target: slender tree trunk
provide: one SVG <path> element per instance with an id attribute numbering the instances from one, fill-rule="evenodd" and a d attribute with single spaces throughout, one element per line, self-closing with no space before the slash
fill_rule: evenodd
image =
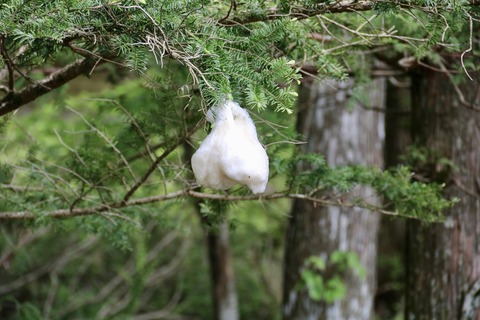
<path id="1" fill-rule="evenodd" d="M 214 311 L 214 320 L 239 320 L 238 302 L 233 265 L 233 260 L 231 251 L 230 240 L 229 227 L 227 222 L 222 222 L 217 226 L 213 226 L 207 217 L 203 216 L 200 209 L 200 201 L 194 200 L 195 209 L 200 219 L 205 234 L 207 245 L 208 257 L 212 282 L 212 296 Z M 189 144 L 185 144 L 185 153 L 186 163 L 189 163 L 194 151 Z"/>
<path id="2" fill-rule="evenodd" d="M 458 198 L 459 202 L 452 208 L 446 211 L 447 220 L 443 223 L 437 223 L 426 226 L 410 220 L 407 225 L 407 260 L 406 319 L 427 320 L 439 319 L 452 320 L 480 319 L 480 113 L 462 105 L 459 101 L 459 97 L 449 78 L 445 74 L 425 71 L 414 78 L 413 91 L 413 103 L 415 107 L 415 142 L 433 152 L 439 157 L 452 161 L 455 168 L 449 168 L 434 158 L 423 170 L 424 178 L 446 183 L 445 196 Z M 476 73 L 476 80 L 461 86 L 467 102 L 480 106 L 480 74 Z"/>
<path id="3" fill-rule="evenodd" d="M 392 78 L 387 82 L 386 95 L 386 105 L 385 128 L 386 133 L 385 140 L 385 168 L 394 167 L 403 162 L 400 157 L 406 154 L 407 148 L 411 143 L 411 81 L 410 77 L 405 75 Z"/>
<path id="4" fill-rule="evenodd" d="M 211 272 L 216 320 L 239 320 L 237 296 L 235 284 L 235 278 L 233 268 L 232 254 L 230 248 L 230 240 L 228 223 L 224 222 L 218 226 L 218 231 L 207 230 L 207 236 L 208 250 Z"/>
<path id="5" fill-rule="evenodd" d="M 377 214 L 360 209 L 352 209 L 333 207 L 320 207 L 306 201 L 295 200 L 289 222 L 286 241 L 283 315 L 285 320 L 302 319 L 352 319 L 359 320 L 372 318 L 373 300 L 375 289 L 376 240 L 379 218 Z M 384 113 L 363 109 L 359 104 L 349 111 L 346 106 L 347 100 L 352 84 L 332 81 L 319 84 L 304 83 L 300 89 L 299 99 L 298 130 L 307 140 L 304 151 L 310 153 L 319 153 L 325 156 L 329 165 L 336 166 L 354 164 L 366 164 L 381 167 L 383 163 Z M 331 304 L 312 301 L 305 290 L 299 290 L 297 286 L 305 259 L 311 256 L 318 256 L 326 260 L 333 251 L 351 251 L 357 254 L 362 265 L 366 272 L 366 278 L 362 279 L 352 272 L 347 274 L 346 281 L 347 292 L 344 298 Z M 371 106 L 383 108 L 384 104 L 384 80 L 375 80 L 369 92 Z M 371 189 L 359 187 L 353 192 L 375 201 L 375 196 Z"/>
<path id="6" fill-rule="evenodd" d="M 382 319 L 392 319 L 397 314 L 403 311 L 401 304 L 403 297 L 403 289 L 397 285 L 403 283 L 404 279 L 405 251 L 405 220 L 382 215 L 380 223 L 378 250 L 379 261 L 377 266 L 378 284 L 375 300 L 375 315 Z M 390 78 L 387 82 L 386 94 L 385 137 L 385 168 L 394 167 L 402 163 L 401 156 L 406 154 L 407 147 L 411 144 L 411 99 L 410 95 L 411 85 L 410 77 L 405 75 Z"/>

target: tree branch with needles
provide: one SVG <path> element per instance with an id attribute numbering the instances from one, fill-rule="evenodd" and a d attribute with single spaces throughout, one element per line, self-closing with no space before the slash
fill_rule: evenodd
<path id="1" fill-rule="evenodd" d="M 217 22 L 221 25 L 228 26 L 245 25 L 257 22 L 262 22 L 286 18 L 292 18 L 301 20 L 324 14 L 331 13 L 358 12 L 374 10 L 376 6 L 383 5 L 393 5 L 400 8 L 411 9 L 422 9 L 427 12 L 431 12 L 431 8 L 427 7 L 413 6 L 411 2 L 407 1 L 382 1 L 360 0 L 337 0 L 330 4 L 320 3 L 313 7 L 297 7 L 293 6 L 289 8 L 289 12 L 283 12 L 281 8 L 273 7 L 259 14 L 259 12 L 240 14 L 236 16 L 230 17 L 230 13 L 224 18 L 223 18 Z M 472 6 L 476 6 L 480 5 L 479 1 L 471 0 L 468 2 Z"/>
<path id="2" fill-rule="evenodd" d="M 74 62 L 38 81 L 30 79 L 11 58 L 5 45 L 8 35 L 0 35 L 0 55 L 5 66 L 4 72 L 8 78 L 8 85 L 0 85 L 0 91 L 7 93 L 0 101 L 0 117 L 11 112 L 83 74 L 89 74 L 100 64 L 106 62 L 119 64 L 113 58 L 119 54 L 115 52 L 108 56 L 102 55 L 75 44 L 74 41 L 82 41 L 98 47 L 102 34 L 97 30 L 92 31 L 80 29 L 76 34 L 70 34 L 57 43 L 84 57 Z M 368 39 L 375 38 L 391 38 L 406 42 L 413 41 L 424 42 L 428 39 L 414 39 L 394 35 L 388 31 L 382 34 L 364 34 L 358 30 L 350 30 L 323 15 L 328 13 L 359 12 L 375 10 L 378 6 L 391 6 L 399 8 L 407 13 L 414 8 L 429 13 L 438 15 L 437 8 L 426 6 L 414 6 L 410 1 L 402 1 L 336 0 L 327 4 L 319 3 L 313 6 L 292 6 L 288 8 L 271 7 L 262 13 L 246 10 L 242 12 L 242 5 L 232 0 L 223 17 L 218 18 L 217 25 L 221 27 L 243 26 L 253 23 L 270 21 L 280 19 L 305 19 L 316 16 L 343 29 L 361 38 L 360 42 L 344 45 L 349 46 L 368 44 Z M 130 13 L 141 12 L 150 26 L 140 38 L 143 40 L 133 45 L 142 45 L 152 52 L 157 62 L 162 65 L 164 56 L 167 56 L 179 62 L 187 67 L 194 83 L 204 83 L 209 89 L 214 89 L 195 60 L 200 58 L 203 53 L 188 54 L 181 42 L 176 45 L 157 20 L 147 9 L 140 5 L 129 6 L 109 4 L 105 6 L 89 7 L 90 10 L 106 9 L 109 13 L 112 7 L 117 7 Z M 14 91 L 15 77 L 15 71 L 32 83 L 19 91 Z M 464 56 L 472 50 L 472 35 L 471 36 L 468 48 L 462 54 L 461 61 L 468 76 L 468 73 L 463 62 Z M 119 31 L 113 28 L 107 28 L 106 33 L 123 32 L 128 32 L 126 26 L 124 30 Z M 322 55 L 338 49 L 345 49 L 344 46 L 328 49 Z M 472 33 L 472 24 L 475 19 L 469 15 L 470 33 Z M 452 9 L 438 4 L 438 8 L 447 12 Z M 471 0 L 468 4 L 473 7 L 479 5 L 478 1 Z M 112 21 L 117 23 L 116 16 L 111 16 Z M 187 30 L 186 34 L 194 34 Z M 108 47 L 109 43 L 103 43 Z M 316 59 L 313 55 L 310 59 Z M 444 31 L 448 29 L 448 24 Z"/>
<path id="3" fill-rule="evenodd" d="M 166 148 L 164 152 L 160 156 L 156 157 L 155 161 L 154 161 L 146 172 L 125 195 L 122 202 L 126 203 L 142 184 L 144 184 L 149 177 L 155 170 L 160 162 L 172 152 L 180 145 L 183 143 L 194 133 L 203 125 L 203 122 L 199 122 L 193 127 L 188 129 L 183 137 L 179 138 L 176 142 Z"/>
<path id="4" fill-rule="evenodd" d="M 325 197 L 319 198 L 313 195 L 284 192 L 260 195 L 242 195 L 214 194 L 197 191 L 198 186 L 193 185 L 184 189 L 161 195 L 133 199 L 90 207 L 69 209 L 60 209 L 38 214 L 26 211 L 8 212 L 0 212 L 0 220 L 31 220 L 39 217 L 58 218 L 69 218 L 78 216 L 101 215 L 107 212 L 128 207 L 138 206 L 143 205 L 190 197 L 201 199 L 205 199 L 223 201 L 267 201 L 283 199 L 298 199 L 308 201 L 320 206 L 330 206 L 354 208 L 361 208 L 387 215 L 418 219 L 418 218 L 405 215 L 394 211 L 390 211 L 376 205 L 374 205 L 360 199 L 346 200 L 340 197 L 333 197 L 329 198 Z"/>

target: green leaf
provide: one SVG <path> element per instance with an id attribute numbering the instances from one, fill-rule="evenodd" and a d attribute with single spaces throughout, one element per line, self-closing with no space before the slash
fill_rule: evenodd
<path id="1" fill-rule="evenodd" d="M 301 273 L 301 277 L 305 284 L 307 288 L 309 297 L 313 300 L 316 301 L 321 301 L 323 298 L 324 290 L 324 286 L 322 277 L 318 274 L 312 271 L 307 269 L 308 270 L 303 270 Z"/>
<path id="2" fill-rule="evenodd" d="M 328 280 L 326 284 L 326 288 L 324 296 L 324 298 L 327 303 L 331 303 L 337 300 L 339 300 L 345 297 L 346 293 L 346 287 L 344 281 L 344 280 L 337 276 Z"/>
<path id="3" fill-rule="evenodd" d="M 310 256 L 306 261 L 307 265 L 310 265 L 316 269 L 321 271 L 325 270 L 326 266 L 325 260 L 320 257 L 316 256 Z"/>

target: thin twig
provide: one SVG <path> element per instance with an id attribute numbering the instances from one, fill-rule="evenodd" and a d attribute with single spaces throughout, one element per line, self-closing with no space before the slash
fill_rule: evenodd
<path id="1" fill-rule="evenodd" d="M 468 72 L 466 67 L 464 63 L 464 58 L 465 54 L 472 51 L 473 45 L 473 20 L 471 16 L 471 15 L 468 14 L 469 18 L 469 32 L 470 30 L 469 39 L 469 48 L 462 52 L 461 57 L 460 55 L 461 60 L 461 64 L 463 68 L 465 73 L 472 82 L 473 80 L 473 79 Z"/>
<path id="2" fill-rule="evenodd" d="M 131 162 L 145 157 L 146 155 L 150 155 L 150 152 L 146 151 L 139 151 L 139 152 L 134 155 L 133 155 L 128 158 L 127 157 L 127 161 Z M 154 151 L 165 146 L 168 143 L 164 141 L 161 142 L 160 142 L 150 146 L 149 144 L 148 148 L 153 151 L 151 151 L 154 156 Z"/>
<path id="3" fill-rule="evenodd" d="M 45 187 L 37 187 L 25 186 L 21 186 L 9 184 L 0 184 L 0 189 L 5 189 L 10 190 L 14 192 L 30 192 L 46 191 Z"/>
<path id="4" fill-rule="evenodd" d="M 61 136 L 56 129 L 55 127 L 53 130 L 57 137 L 60 143 L 71 152 L 75 154 L 78 159 L 84 166 L 86 165 L 84 161 L 76 150 L 67 145 L 63 140 Z"/>
<path id="5" fill-rule="evenodd" d="M 14 70 L 13 63 L 10 57 L 9 56 L 5 46 L 5 38 L 2 34 L 2 36 L 0 36 L 0 53 L 7 67 L 8 73 L 8 91 L 9 93 L 13 93 L 14 89 Z"/>
<path id="6" fill-rule="evenodd" d="M 122 110 L 127 116 L 133 125 L 137 133 L 142 139 L 145 145 L 147 152 L 143 152 L 139 153 L 143 156 L 148 152 L 149 158 L 153 163 L 155 156 L 155 155 L 150 146 L 148 142 L 148 139 L 146 135 L 141 128 L 139 124 L 130 112 L 117 101 L 112 99 L 106 99 L 96 98 L 94 99 L 85 99 L 87 100 L 96 101 L 100 101 L 112 103 Z M 130 162 L 132 157 L 128 158 L 127 157 L 127 162 Z"/>
<path id="7" fill-rule="evenodd" d="M 191 128 L 179 139 L 174 143 L 167 148 L 165 150 L 160 156 L 155 159 L 155 160 L 141 179 L 137 181 L 137 182 L 125 195 L 122 202 L 127 202 L 130 198 L 136 191 L 149 177 L 153 173 L 160 162 L 172 152 L 195 132 L 203 125 L 203 122 L 200 122 L 192 128 Z"/>
<path id="8" fill-rule="evenodd" d="M 125 68 L 126 66 L 123 64 L 103 56 L 97 53 L 76 46 L 70 41 L 74 40 L 72 38 L 68 38 L 63 41 L 64 45 L 68 46 L 72 51 L 86 58 L 90 58 L 96 60 L 97 60 L 96 65 L 95 64 L 93 68 L 94 70 L 97 64 L 98 65 L 100 61 L 112 63 Z"/>
<path id="9" fill-rule="evenodd" d="M 439 65 L 442 71 L 446 74 L 449 79 L 451 84 L 454 88 L 454 89 L 457 94 L 460 104 L 468 108 L 477 112 L 480 112 L 480 108 L 477 108 L 474 103 L 470 103 L 466 100 L 464 95 L 460 88 L 453 78 L 451 73 L 448 70 L 445 65 L 441 62 L 439 62 Z"/>
<path id="10" fill-rule="evenodd" d="M 232 11 L 233 10 L 231 9 L 236 10 L 236 0 L 231 0 L 230 6 L 227 13 L 225 17 L 222 18 L 217 22 L 222 23 L 229 18 Z"/>
<path id="11" fill-rule="evenodd" d="M 67 109 L 79 116 L 85 123 L 101 137 L 105 140 L 108 144 L 119 156 L 125 165 L 125 166 L 134 180 L 136 180 L 136 177 L 133 171 L 128 162 L 125 158 L 123 154 L 115 145 L 104 133 L 89 122 L 83 115 L 83 114 L 69 107 L 67 107 Z"/>

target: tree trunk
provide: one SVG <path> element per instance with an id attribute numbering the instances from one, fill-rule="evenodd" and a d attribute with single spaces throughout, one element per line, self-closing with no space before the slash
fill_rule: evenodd
<path id="1" fill-rule="evenodd" d="M 212 278 L 215 313 L 217 320 L 239 320 L 237 297 L 230 244 L 229 227 L 227 222 L 222 222 L 215 231 L 207 230 L 208 251 Z"/>
<path id="2" fill-rule="evenodd" d="M 424 178 L 446 183 L 445 194 L 448 198 L 455 197 L 460 200 L 454 207 L 446 211 L 447 220 L 443 223 L 437 223 L 426 226 L 410 220 L 407 225 L 407 277 L 406 300 L 406 319 L 434 319 L 480 319 L 480 113 L 462 105 L 455 89 L 445 74 L 426 71 L 416 77 L 413 86 L 413 101 L 415 108 L 415 141 L 417 145 L 425 147 L 436 155 L 422 171 Z M 476 74 L 476 80 L 461 86 L 467 102 L 480 106 L 480 75 Z M 452 161 L 455 168 L 449 168 L 439 161 L 440 157 Z"/>
<path id="3" fill-rule="evenodd" d="M 376 240 L 379 218 L 377 214 L 360 209 L 315 206 L 312 202 L 295 200 L 293 206 L 287 231 L 285 261 L 285 274 L 283 314 L 285 320 L 302 319 L 352 319 L 359 320 L 372 318 L 373 300 L 375 289 Z M 383 163 L 384 113 L 364 109 L 358 103 L 350 112 L 345 106 L 353 83 L 337 82 L 332 81 L 327 83 L 315 84 L 304 83 L 301 87 L 299 97 L 298 131 L 302 133 L 307 141 L 304 151 L 310 153 L 319 153 L 324 155 L 329 165 L 336 166 L 355 164 L 366 164 L 381 167 Z M 347 289 L 346 297 L 331 304 L 311 300 L 306 290 L 299 290 L 297 286 L 300 280 L 300 275 L 305 259 L 311 256 L 318 256 L 326 260 L 333 251 L 347 251 L 356 253 L 367 275 L 363 280 L 353 272 L 349 272 L 344 279 Z M 369 94 L 371 106 L 384 108 L 384 80 L 375 80 Z M 354 193 L 375 201 L 375 196 L 370 188 L 357 187 Z"/>
<path id="4" fill-rule="evenodd" d="M 398 314 L 403 312 L 401 303 L 403 298 L 403 289 L 400 285 L 404 283 L 405 276 L 404 272 L 405 258 L 405 220 L 383 215 L 380 224 L 378 250 L 377 254 L 379 259 L 377 267 L 378 286 L 375 298 L 375 314 L 381 319 L 392 319 Z M 407 153 L 407 148 L 411 143 L 411 99 L 410 95 L 411 87 L 410 76 L 398 76 L 389 78 L 386 89 L 385 142 L 385 149 L 384 156 L 386 168 L 395 167 L 403 162 L 401 156 Z"/>
<path id="5" fill-rule="evenodd" d="M 401 156 L 406 154 L 407 148 L 411 143 L 411 80 L 409 76 L 399 76 L 388 81 L 386 91 L 386 106 L 385 127 L 386 134 L 385 139 L 385 168 L 394 167 L 402 163 Z"/>
<path id="6" fill-rule="evenodd" d="M 214 320 L 239 320 L 238 302 L 233 265 L 233 260 L 231 252 L 229 228 L 228 222 L 222 222 L 217 225 L 212 225 L 208 218 L 201 213 L 199 200 L 194 200 L 195 210 L 200 219 L 207 243 L 208 258 L 212 283 L 212 296 L 214 311 Z M 194 151 L 190 144 L 185 144 L 185 156 L 186 163 L 189 163 Z"/>

